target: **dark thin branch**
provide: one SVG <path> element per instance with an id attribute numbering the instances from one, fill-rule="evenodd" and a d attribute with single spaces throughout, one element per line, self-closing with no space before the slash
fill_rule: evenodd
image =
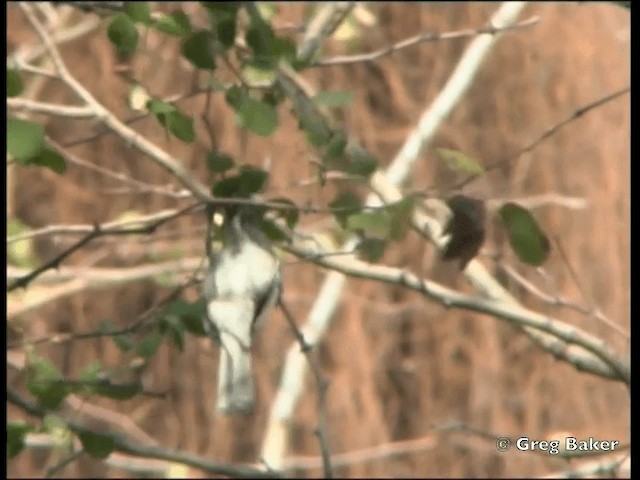
<path id="1" fill-rule="evenodd" d="M 27 286 L 32 281 L 47 270 L 59 267 L 63 260 L 96 238 L 103 236 L 143 234 L 151 234 L 160 226 L 178 217 L 200 205 L 200 203 L 195 203 L 176 211 L 173 215 L 166 217 L 146 226 L 112 230 L 103 230 L 98 223 L 94 225 L 94 229 L 74 244 L 48 262 L 45 263 L 28 274 L 16 280 L 6 289 L 8 293 L 18 288 Z"/>
<path id="2" fill-rule="evenodd" d="M 35 339 L 29 339 L 12 342 L 7 344 L 7 349 L 21 348 L 27 346 L 34 346 L 46 343 L 51 343 L 58 344 L 78 340 L 94 339 L 108 336 L 111 337 L 136 333 L 158 310 L 166 305 L 170 302 L 177 299 L 184 290 L 196 281 L 193 277 L 181 285 L 178 286 L 162 299 L 138 316 L 138 318 L 130 325 L 121 329 L 111 330 L 102 330 L 78 333 L 49 334 Z"/>
<path id="3" fill-rule="evenodd" d="M 184 452 L 168 450 L 159 447 L 142 445 L 132 441 L 120 434 L 111 434 L 103 431 L 97 432 L 83 425 L 75 419 L 63 416 L 64 420 L 71 431 L 77 434 L 84 433 L 90 433 L 107 437 L 113 442 L 114 450 L 136 456 L 150 458 L 155 458 L 188 465 L 210 473 L 242 478 L 272 478 L 281 477 L 275 472 L 267 472 L 248 465 L 226 464 L 215 462 Z M 7 401 L 29 414 L 42 419 L 49 412 L 33 402 L 24 397 L 8 385 L 7 390 Z"/>
<path id="4" fill-rule="evenodd" d="M 540 20 L 537 16 L 530 19 L 515 24 L 500 28 L 490 25 L 476 29 L 467 29 L 453 32 L 437 33 L 422 32 L 414 36 L 371 52 L 363 54 L 339 56 L 323 60 L 316 61 L 312 66 L 316 67 L 339 66 L 350 64 L 374 62 L 385 56 L 402 49 L 417 45 L 422 43 L 456 39 L 475 36 L 482 34 L 494 34 L 505 31 L 528 27 L 534 25 Z"/>
<path id="5" fill-rule="evenodd" d="M 282 298 L 279 298 L 279 305 L 297 340 L 301 346 L 301 350 L 306 357 L 315 380 L 318 389 L 317 402 L 318 424 L 314 432 L 318 438 L 320 448 L 324 474 L 324 478 L 333 478 L 333 470 L 331 462 L 331 455 L 328 443 L 327 427 L 328 429 L 326 400 L 329 383 L 324 379 L 321 373 L 320 368 L 312 354 L 312 350 L 313 346 L 308 343 L 297 326 L 292 314 L 285 304 Z"/>
<path id="6" fill-rule="evenodd" d="M 630 92 L 630 86 L 628 86 L 580 107 L 573 111 L 564 119 L 548 128 L 539 136 L 516 152 L 485 167 L 483 174 L 478 175 L 474 175 L 451 187 L 451 189 L 459 189 L 489 172 L 500 168 L 504 168 L 508 165 L 516 161 L 523 155 L 531 151 L 545 140 L 559 132 L 564 127 L 586 114 L 590 111 L 607 103 L 625 94 Z"/>

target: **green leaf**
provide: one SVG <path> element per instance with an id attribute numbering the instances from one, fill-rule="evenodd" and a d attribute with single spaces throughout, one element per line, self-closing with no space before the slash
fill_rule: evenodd
<path id="1" fill-rule="evenodd" d="M 115 448 L 115 441 L 111 436 L 89 431 L 82 431 L 77 434 L 85 452 L 93 458 L 102 459 L 107 457 Z"/>
<path id="2" fill-rule="evenodd" d="M 178 315 L 165 312 L 165 315 L 160 320 L 160 331 L 169 336 L 181 352 L 184 351 L 184 327 Z"/>
<path id="3" fill-rule="evenodd" d="M 268 239 L 273 242 L 281 242 L 287 240 L 288 238 L 286 234 L 280 227 L 270 220 L 263 218 L 260 226 L 261 230 L 266 237 Z"/>
<path id="4" fill-rule="evenodd" d="M 444 160 L 449 168 L 453 170 L 468 174 L 480 174 L 484 173 L 484 168 L 476 161 L 465 154 L 459 151 L 442 148 L 437 148 L 436 151 L 440 157 Z"/>
<path id="5" fill-rule="evenodd" d="M 275 69 L 271 68 L 265 68 L 261 66 L 256 66 L 248 64 L 243 67 L 242 72 L 242 77 L 247 84 L 250 85 L 262 84 L 264 83 L 273 84 L 277 77 L 277 73 Z"/>
<path id="6" fill-rule="evenodd" d="M 374 212 L 367 212 L 359 213 L 349 216 L 347 220 L 347 229 L 354 231 L 363 231 L 365 235 L 371 235 L 384 238 L 388 238 L 391 230 L 391 221 L 389 215 L 382 211 L 378 211 Z"/>
<path id="7" fill-rule="evenodd" d="M 159 330 L 155 330 L 143 337 L 141 341 L 137 344 L 136 350 L 137 354 L 144 358 L 149 358 L 153 356 L 162 342 L 164 337 L 163 333 Z"/>
<path id="8" fill-rule="evenodd" d="M 27 434 L 35 430 L 34 426 L 21 421 L 19 422 L 7 422 L 7 458 L 14 458 L 24 447 L 24 439 Z"/>
<path id="9" fill-rule="evenodd" d="M 238 195 L 240 190 L 240 176 L 233 176 L 221 180 L 216 183 L 212 189 L 212 193 L 214 197 L 223 198 L 229 198 L 234 197 Z"/>
<path id="10" fill-rule="evenodd" d="M 148 102 L 147 107 L 149 110 L 166 129 L 178 139 L 186 143 L 190 143 L 194 141 L 195 137 L 195 132 L 193 128 L 193 120 L 185 115 L 180 111 L 175 106 L 157 99 L 153 99 Z"/>
<path id="11" fill-rule="evenodd" d="M 27 238 L 16 242 L 7 243 L 7 261 L 14 265 L 25 268 L 35 268 L 38 264 L 38 259 L 35 252 L 34 238 Z M 7 236 L 10 237 L 31 231 L 32 229 L 23 223 L 18 219 L 13 218 L 7 220 Z"/>
<path id="12" fill-rule="evenodd" d="M 275 199 L 269 200 L 269 203 L 279 203 L 289 205 L 295 208 L 287 209 L 277 210 L 277 215 L 284 219 L 290 229 L 292 229 L 297 225 L 299 218 L 299 211 L 296 207 L 295 203 L 289 199 L 280 197 Z"/>
<path id="13" fill-rule="evenodd" d="M 246 41 L 249 46 L 255 53 L 257 58 L 260 58 L 265 61 L 274 60 L 274 39 L 275 37 L 272 29 L 266 22 L 252 18 L 251 22 L 245 36 Z"/>
<path id="14" fill-rule="evenodd" d="M 260 191 L 264 186 L 268 178 L 268 174 L 266 171 L 250 166 L 242 166 L 240 173 L 240 191 L 243 196 L 249 196 Z"/>
<path id="15" fill-rule="evenodd" d="M 346 165 L 341 169 L 346 173 L 360 177 L 367 178 L 376 171 L 378 165 L 377 160 L 372 157 L 367 159 L 363 158 L 353 160 Z"/>
<path id="16" fill-rule="evenodd" d="M 278 125 L 278 121 L 276 109 L 271 105 L 262 101 L 247 97 L 241 105 L 237 113 L 240 119 L 242 125 L 255 133 L 262 136 L 267 136 L 273 133 L 276 129 Z"/>
<path id="17" fill-rule="evenodd" d="M 531 213 L 523 207 L 514 203 L 509 202 L 503 205 L 500 210 L 500 216 L 502 221 L 508 232 L 511 245 L 514 251 L 520 260 L 534 266 L 541 266 L 546 260 L 550 252 L 550 243 L 544 232 L 540 227 Z"/>
<path id="18" fill-rule="evenodd" d="M 410 227 L 413 208 L 415 201 L 413 197 L 406 197 L 399 201 L 388 205 L 384 209 L 389 213 L 390 221 L 390 238 L 395 241 L 399 241 L 403 239 Z"/>
<path id="19" fill-rule="evenodd" d="M 352 102 L 354 97 L 354 93 L 350 91 L 323 91 L 316 94 L 311 100 L 318 106 L 331 107 L 340 107 L 345 106 Z"/>
<path id="20" fill-rule="evenodd" d="M 96 382 L 91 385 L 93 393 L 105 397 L 121 401 L 130 399 L 143 391 L 143 386 L 141 382 L 137 381 L 119 384 L 114 384 L 108 381 L 103 382 Z"/>
<path id="21" fill-rule="evenodd" d="M 347 139 L 345 133 L 340 131 L 334 133 L 329 142 L 326 149 L 324 157 L 324 161 L 330 164 L 332 164 L 334 160 L 343 159 L 344 157 L 345 149 L 347 145 Z"/>
<path id="22" fill-rule="evenodd" d="M 183 11 L 177 11 L 167 15 L 165 15 L 159 18 L 153 25 L 158 31 L 171 35 L 182 37 L 186 36 L 191 33 L 191 23 L 188 16 Z"/>
<path id="23" fill-rule="evenodd" d="M 101 369 L 101 365 L 99 361 L 95 360 L 88 364 L 82 371 L 79 376 L 79 380 L 83 382 L 90 382 L 98 380 Z"/>
<path id="24" fill-rule="evenodd" d="M 149 4 L 148 2 L 131 2 L 127 1 L 129 2 L 124 2 L 124 12 L 136 23 L 141 23 L 145 25 L 151 25 L 151 14 Z"/>
<path id="25" fill-rule="evenodd" d="M 58 174 L 64 174 L 67 168 L 66 163 L 63 157 L 53 150 L 46 146 L 39 152 L 39 153 L 32 157 L 21 162 L 22 165 L 33 165 L 46 167 Z"/>
<path id="26" fill-rule="evenodd" d="M 20 75 L 18 71 L 14 69 L 6 69 L 7 89 L 7 97 L 14 97 L 19 95 L 23 90 L 23 86 L 22 81 Z"/>
<path id="27" fill-rule="evenodd" d="M 207 165 L 210 171 L 214 173 L 223 173 L 232 168 L 235 164 L 234 159 L 230 155 L 218 152 L 207 152 Z"/>
<path id="28" fill-rule="evenodd" d="M 200 30 L 195 32 L 186 39 L 182 46 L 182 55 L 189 60 L 196 68 L 204 70 L 214 70 L 216 66 L 211 34 L 206 30 Z"/>
<path id="29" fill-rule="evenodd" d="M 356 249 L 359 257 L 367 262 L 374 263 L 380 260 L 384 254 L 387 243 L 385 240 L 376 238 L 364 238 L 359 243 Z"/>
<path id="30" fill-rule="evenodd" d="M 67 386 L 62 383 L 63 377 L 61 373 L 46 359 L 35 354 L 28 355 L 28 373 L 26 385 L 31 394 L 35 396 L 40 404 L 47 408 L 56 408 L 66 396 L 68 393 Z"/>
<path id="31" fill-rule="evenodd" d="M 44 143 L 44 136 L 45 132 L 42 126 L 31 122 L 9 116 L 7 119 L 7 152 L 19 162 L 30 159 L 38 154 L 42 150 Z"/>
<path id="32" fill-rule="evenodd" d="M 211 24 L 219 42 L 226 50 L 234 45 L 236 34 L 236 22 L 237 14 L 240 4 L 233 2 L 202 2 L 203 6 L 209 11 Z"/>
<path id="33" fill-rule="evenodd" d="M 378 167 L 378 163 L 375 157 L 359 146 L 354 146 L 347 149 L 347 154 L 350 161 L 340 169 L 349 174 L 362 177 L 367 179 Z"/>
<path id="34" fill-rule="evenodd" d="M 128 15 L 124 13 L 120 13 L 115 16 L 109 25 L 107 33 L 110 40 L 116 47 L 119 53 L 125 54 L 129 54 L 135 51 L 139 39 L 139 35 L 134 23 Z"/>
<path id="35" fill-rule="evenodd" d="M 167 307 L 167 309 L 174 313 L 179 317 L 187 331 L 197 336 L 206 336 L 206 333 L 204 329 L 203 320 L 206 314 L 206 305 L 204 299 L 200 299 L 190 303 L 183 300 L 177 300 L 170 303 Z"/>
<path id="36" fill-rule="evenodd" d="M 121 329 L 111 320 L 102 320 L 99 325 L 99 331 L 110 337 L 118 348 L 123 352 L 128 352 L 135 346 L 135 342 L 132 334 L 129 333 L 125 334 L 115 334 L 111 333 Z"/>
<path id="37" fill-rule="evenodd" d="M 226 91 L 225 96 L 225 100 L 229 106 L 231 106 L 234 110 L 238 110 L 244 102 L 247 95 L 247 93 L 243 87 L 237 85 L 233 85 Z"/>
<path id="38" fill-rule="evenodd" d="M 348 191 L 346 191 L 337 195 L 335 199 L 328 206 L 333 210 L 333 214 L 339 224 L 344 228 L 346 224 L 348 217 L 358 212 L 362 209 L 362 203 L 359 197 L 353 193 Z"/>

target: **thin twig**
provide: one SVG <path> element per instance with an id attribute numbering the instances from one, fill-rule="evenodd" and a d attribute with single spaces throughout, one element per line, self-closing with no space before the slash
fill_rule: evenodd
<path id="1" fill-rule="evenodd" d="M 456 39 L 470 37 L 485 34 L 495 34 L 501 32 L 529 27 L 538 23 L 539 17 L 535 16 L 527 20 L 511 25 L 500 27 L 496 27 L 491 25 L 475 29 L 466 29 L 452 32 L 438 33 L 422 32 L 416 35 L 393 44 L 368 53 L 353 55 L 337 56 L 330 58 L 316 61 L 312 66 L 317 67 L 337 66 L 360 63 L 374 62 L 385 56 L 397 51 L 422 43 Z"/>
<path id="2" fill-rule="evenodd" d="M 199 202 L 188 206 L 179 210 L 173 215 L 158 220 L 145 226 L 113 230 L 102 230 L 99 224 L 95 224 L 93 230 L 51 260 L 45 263 L 28 274 L 16 280 L 7 288 L 7 293 L 21 287 L 25 287 L 34 279 L 49 269 L 56 268 L 60 265 L 63 260 L 96 238 L 101 236 L 118 235 L 150 234 L 163 224 L 180 216 L 198 206 Z"/>
<path id="3" fill-rule="evenodd" d="M 86 433 L 103 436 L 111 440 L 114 450 L 137 456 L 167 460 L 188 465 L 210 473 L 242 478 L 268 478 L 281 477 L 275 472 L 266 472 L 251 466 L 232 464 L 223 464 L 183 452 L 167 450 L 159 447 L 143 445 L 136 441 L 132 441 L 124 435 L 116 433 L 97 432 L 73 418 L 62 416 L 71 431 L 77 434 Z M 23 396 L 14 389 L 8 385 L 7 390 L 7 401 L 28 414 L 42 419 L 49 412 Z"/>
<path id="4" fill-rule="evenodd" d="M 312 345 L 308 343 L 299 329 L 292 314 L 280 296 L 279 305 L 283 312 L 285 317 L 298 341 L 302 351 L 306 357 L 315 380 L 317 389 L 317 404 L 318 424 L 315 433 L 318 438 L 321 452 L 322 464 L 325 478 L 333 478 L 333 470 L 331 460 L 331 453 L 328 445 L 327 424 L 327 413 L 326 401 L 328 386 L 328 382 L 323 377 L 316 359 L 312 355 Z"/>

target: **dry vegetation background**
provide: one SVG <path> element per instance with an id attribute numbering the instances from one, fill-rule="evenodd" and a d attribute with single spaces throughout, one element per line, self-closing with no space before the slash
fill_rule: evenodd
<path id="1" fill-rule="evenodd" d="M 328 436 L 333 455 L 410 439 L 424 439 L 421 449 L 335 469 L 343 476 L 456 476 L 503 477 L 540 475 L 575 466 L 552 456 L 515 452 L 497 453 L 494 441 L 466 431 L 433 429 L 456 421 L 485 433 L 539 439 L 553 437 L 556 432 L 628 442 L 630 398 L 624 385 L 579 372 L 536 348 L 519 330 L 492 317 L 443 308 L 401 288 L 351 279 L 328 334 L 319 347 L 322 370 L 328 380 Z M 592 2 L 531 4 L 521 18 L 539 15 L 541 20 L 533 27 L 504 34 L 465 97 L 441 127 L 432 146 L 458 149 L 487 164 L 520 148 L 579 107 L 630 83 L 629 12 L 616 6 Z M 473 192 L 487 198 L 552 193 L 587 199 L 588 208 L 573 210 L 552 204 L 534 210 L 550 237 L 559 237 L 584 291 L 585 300 L 555 248 L 546 267 L 558 294 L 598 308 L 625 330 L 629 330 L 629 174 L 629 96 L 623 96 L 581 117 L 527 154 L 504 175 L 494 174 Z M 148 390 L 168 392 L 165 399 L 141 398 L 120 402 L 98 399 L 89 402 L 124 413 L 162 447 L 185 450 L 218 461 L 256 462 L 271 401 L 277 388 L 284 353 L 294 339 L 279 310 L 261 333 L 255 351 L 259 401 L 255 415 L 245 419 L 216 417 L 214 410 L 217 351 L 207 340 L 188 336 L 184 353 L 165 341 L 143 375 Z M 356 96 L 340 120 L 385 165 L 393 158 L 419 116 L 442 87 L 470 39 L 423 44 L 396 53 L 375 63 L 313 69 L 304 75 L 316 90 L 352 90 Z M 110 191 L 121 184 L 72 164 L 63 177 L 41 168 L 14 168 L 8 193 L 9 213 L 32 227 L 110 221 L 127 211 L 150 212 L 183 204 L 158 194 Z M 308 146 L 285 107 L 279 110 L 280 129 L 268 139 L 238 132 L 222 96 L 213 98 L 211 114 L 221 150 L 258 167 L 270 158 L 271 176 L 268 193 L 320 205 L 333 199 L 337 187 L 300 187 L 299 180 L 314 177 Z M 55 332 L 92 331 L 105 318 L 125 326 L 170 290 L 150 281 L 77 293 L 19 317 L 26 337 L 37 337 Z M 378 3 L 368 6 L 378 20 L 354 43 L 329 41 L 325 54 L 369 51 L 424 30 L 448 31 L 483 26 L 498 4 L 452 3 L 425 4 Z M 163 227 L 151 236 L 99 240 L 72 256 L 65 264 L 123 268 L 174 255 L 202 256 L 203 215 L 193 215 Z M 103 28 L 60 48 L 71 72 L 122 120 L 135 116 L 126 103 L 128 84 L 113 71 L 118 63 Z M 129 61 L 133 72 L 157 97 L 188 92 L 194 76 L 192 68 L 178 58 L 178 41 L 149 32 L 145 47 Z M 151 184 L 166 185 L 174 180 L 111 134 L 69 148 L 78 157 Z M 52 360 L 67 376 L 74 376 L 93 359 L 114 367 L 125 360 L 108 338 L 37 347 L 38 353 Z M 386 254 L 384 261 L 471 292 L 464 279 L 447 272 L 424 242 L 415 234 Z M 200 120 L 196 120 L 198 140 L 191 146 L 168 140 L 155 121 L 148 117 L 133 125 L 138 132 L 172 152 L 200 181 L 207 182 L 204 155 L 211 145 Z M 306 317 L 324 276 L 316 266 L 291 260 L 284 268 L 284 297 L 300 323 Z M 543 313 L 551 313 L 610 342 L 620 352 L 628 351 L 628 339 L 589 316 L 545 304 L 501 276 L 518 299 Z M 315 387 L 310 377 L 292 428 L 291 456 L 317 456 Z M 48 135 L 63 145 L 96 132 L 87 122 L 42 116 Z M 422 189 L 443 180 L 447 173 L 431 148 L 424 152 L 409 186 Z M 22 454 L 8 464 L 9 476 L 39 476 L 55 459 L 45 450 Z M 8 51 L 37 40 L 18 7 L 8 7 Z M 129 475 L 84 457 L 66 467 L 59 475 L 74 477 Z M 68 102 L 73 98 L 58 81 L 44 81 L 36 97 L 50 102 Z M 39 257 L 46 261 L 71 242 L 66 237 L 37 241 Z M 301 21 L 306 5 L 281 4 L 275 25 Z M 516 266 L 504 238 L 495 233 L 484 246 L 487 251 L 501 252 Z M 179 102 L 184 112 L 202 112 L 204 95 Z M 541 278 L 522 264 L 517 270 L 540 285 Z M 311 225 L 322 218 L 309 214 L 301 222 Z M 190 301 L 198 297 L 195 287 L 184 294 Z M 18 385 L 21 380 L 9 371 L 8 383 Z M 23 415 L 10 405 L 9 418 Z M 495 264 L 486 256 L 480 259 L 490 269 Z M 197 12 L 197 6 L 184 5 L 186 13 Z M 322 475 L 320 468 L 299 474 Z M 10 327 L 9 340 L 21 337 Z"/>

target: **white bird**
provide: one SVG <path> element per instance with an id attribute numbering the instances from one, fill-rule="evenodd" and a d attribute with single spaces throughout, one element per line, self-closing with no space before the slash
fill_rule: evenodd
<path id="1" fill-rule="evenodd" d="M 207 302 L 207 321 L 205 326 L 211 337 L 220 342 L 220 357 L 218 373 L 217 410 L 223 414 L 246 413 L 252 409 L 255 402 L 255 392 L 252 368 L 251 347 L 255 331 L 264 324 L 269 311 L 278 300 L 281 289 L 281 266 L 268 241 L 257 226 L 256 213 L 251 206 L 228 207 L 224 225 L 223 248 L 212 256 L 210 270 L 203 283 L 203 295 Z"/>

